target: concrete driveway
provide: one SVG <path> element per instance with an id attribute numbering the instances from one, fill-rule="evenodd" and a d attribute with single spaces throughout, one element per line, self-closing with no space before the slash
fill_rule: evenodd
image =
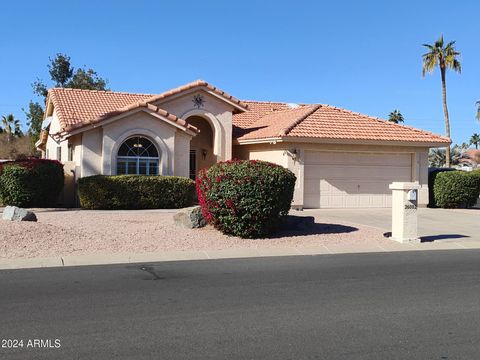
<path id="1" fill-rule="evenodd" d="M 457 240 L 466 241 L 473 240 L 480 241 L 480 209 L 442 209 L 420 208 L 418 215 L 418 228 L 419 234 L 423 241 L 452 240 Z M 379 228 L 386 232 L 391 231 L 391 209 L 387 208 L 379 209 L 339 209 L 303 210 L 304 215 L 318 215 L 322 218 L 340 223 L 345 222 L 353 224 L 359 224 Z"/>

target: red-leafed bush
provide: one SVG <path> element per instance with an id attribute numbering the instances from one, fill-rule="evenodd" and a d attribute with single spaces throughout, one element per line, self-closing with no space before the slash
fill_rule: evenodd
<path id="1" fill-rule="evenodd" d="M 296 177 L 291 171 L 273 163 L 260 161 L 233 160 L 215 164 L 207 170 L 200 171 L 196 181 L 196 187 L 198 198 L 203 214 L 207 221 L 225 234 L 249 238 L 266 237 L 277 231 L 281 217 L 287 215 L 291 205 Z"/>
<path id="2" fill-rule="evenodd" d="M 54 206 L 63 187 L 64 179 L 63 165 L 59 162 L 55 160 L 40 159 L 34 158 L 29 158 L 22 160 L 5 162 L 0 164 L 0 202 L 6 205 L 11 205 L 23 207 L 39 207 Z"/>

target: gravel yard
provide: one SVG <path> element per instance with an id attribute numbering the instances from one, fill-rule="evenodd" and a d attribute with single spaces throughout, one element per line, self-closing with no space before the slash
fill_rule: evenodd
<path id="1" fill-rule="evenodd" d="M 113 253 L 140 253 L 177 250 L 219 250 L 237 248 L 293 247 L 338 244 L 353 245 L 363 243 L 373 243 L 382 244 L 388 242 L 378 229 L 364 226 L 344 224 L 339 225 L 324 218 L 316 218 L 315 227 L 308 232 L 302 231 L 278 233 L 274 238 L 252 240 L 225 236 L 211 227 L 190 230 L 176 227 L 173 222 L 173 212 L 157 211 L 120 211 L 48 210 L 42 209 L 37 211 L 38 222 L 13 222 L 0 220 L 0 258 L 24 258 Z M 301 216 L 301 212 L 292 213 Z"/>

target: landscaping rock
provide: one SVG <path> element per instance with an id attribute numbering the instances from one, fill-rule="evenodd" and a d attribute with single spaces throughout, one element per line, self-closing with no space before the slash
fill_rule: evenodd
<path id="1" fill-rule="evenodd" d="M 193 206 L 195 207 L 190 207 L 182 209 L 175 214 L 173 218 L 176 225 L 179 226 L 190 229 L 195 228 L 200 228 L 206 226 L 206 221 L 202 213 L 200 206 Z"/>
<path id="2" fill-rule="evenodd" d="M 4 209 L 2 218 L 3 220 L 18 221 L 32 221 L 36 222 L 37 218 L 34 212 L 21 208 L 14 206 L 8 206 Z"/>
<path id="3" fill-rule="evenodd" d="M 297 216 L 287 215 L 281 220 L 281 224 L 280 226 L 281 230 L 291 231 L 292 230 L 306 230 L 311 229 L 314 225 L 315 224 L 315 220 L 313 216 Z"/>

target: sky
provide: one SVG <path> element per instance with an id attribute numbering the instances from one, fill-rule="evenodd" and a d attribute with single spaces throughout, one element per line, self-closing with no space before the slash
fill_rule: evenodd
<path id="1" fill-rule="evenodd" d="M 439 71 L 422 78 L 422 43 L 433 43 L 442 33 L 446 41 L 455 40 L 457 49 L 461 52 L 462 73 L 447 72 L 447 93 L 453 143 L 467 142 L 473 133 L 480 133 L 480 122 L 475 120 L 475 102 L 480 100 L 480 22 L 478 18 L 480 3 L 474 0 L 444 1 L 367 1 L 260 1 L 162 1 L 123 0 L 71 1 L 0 1 L 0 116 L 12 113 L 25 124 L 25 115 L 21 109 L 27 107 L 30 100 L 40 100 L 33 95 L 31 84 L 38 77 L 49 84 L 48 59 L 58 53 L 68 53 L 74 67 L 89 66 L 107 79 L 110 90 L 145 93 L 159 93 L 197 79 L 203 79 L 241 99 L 328 104 L 386 119 L 392 110 L 399 109 L 405 117 L 405 124 L 441 134 L 445 132 Z"/>

